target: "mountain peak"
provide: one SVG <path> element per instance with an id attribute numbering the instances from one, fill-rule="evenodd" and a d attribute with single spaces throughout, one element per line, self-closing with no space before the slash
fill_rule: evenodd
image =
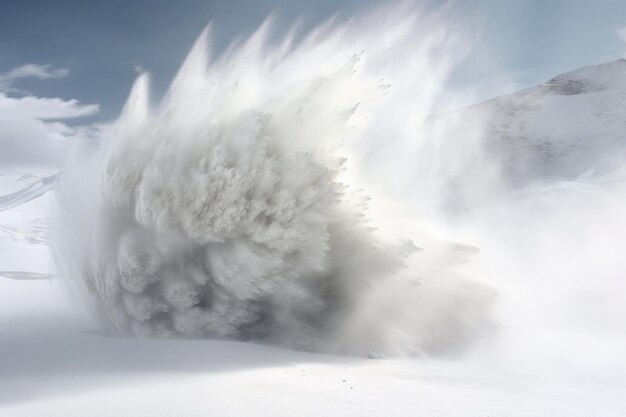
<path id="1" fill-rule="evenodd" d="M 551 79 L 539 87 L 545 92 L 560 95 L 568 95 L 585 94 L 603 91 L 612 86 L 623 85 L 626 80 L 626 59 L 620 59 L 618 60 L 601 64 L 585 66 L 559 75 Z"/>

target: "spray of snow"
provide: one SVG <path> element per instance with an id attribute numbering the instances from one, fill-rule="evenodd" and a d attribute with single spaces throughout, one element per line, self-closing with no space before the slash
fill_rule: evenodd
<path id="1" fill-rule="evenodd" d="M 626 183 L 624 135 L 626 125 L 622 116 L 626 105 L 626 61 L 618 61 L 585 67 L 557 76 L 538 86 L 449 113 L 432 117 L 418 139 L 419 147 L 413 157 L 416 175 L 399 188 L 399 194 L 412 195 L 411 208 L 422 218 L 479 247 L 481 251 L 466 268 L 496 289 L 498 296 L 493 315 L 498 325 L 498 339 L 489 339 L 489 357 L 495 353 L 524 361 L 544 359 L 549 363 L 568 361 L 578 367 L 613 367 L 626 341 L 626 311 L 624 304 L 626 265 L 621 249 L 626 230 L 623 214 L 626 207 Z M 410 193 L 420 189 L 419 196 Z"/>
<path id="2" fill-rule="evenodd" d="M 58 249 L 63 270 L 83 291 L 106 333 L 155 337 L 207 337 L 249 339 L 301 349 L 358 355 L 383 356 L 431 354 L 459 349 L 487 326 L 492 291 L 463 277 L 462 266 L 478 249 L 449 241 L 407 216 L 401 204 L 373 194 L 376 173 L 367 172 L 373 159 L 398 164 L 395 176 L 412 168 L 407 158 L 393 158 L 412 146 L 417 131 L 452 66 L 465 54 L 461 36 L 448 30 L 443 11 L 426 14 L 398 5 L 369 13 L 340 24 L 326 23 L 302 37 L 295 28 L 276 43 L 270 18 L 246 42 L 234 44 L 217 58 L 209 56 L 210 28 L 202 33 L 162 101 L 154 106 L 149 97 L 149 75 L 139 75 L 120 118 L 103 133 L 99 149 L 76 149 L 63 176 L 60 193 L 63 217 Z"/>

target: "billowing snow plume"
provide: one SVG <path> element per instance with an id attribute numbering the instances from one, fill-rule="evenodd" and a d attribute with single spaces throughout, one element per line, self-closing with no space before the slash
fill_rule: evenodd
<path id="1" fill-rule="evenodd" d="M 250 339 L 303 349 L 362 355 L 395 355 L 437 353 L 459 348 L 484 326 L 491 292 L 461 276 L 459 267 L 476 248 L 444 241 L 396 215 L 403 210 L 368 193 L 359 177 L 368 168 L 362 163 L 381 147 L 380 159 L 413 140 L 412 134 L 449 69 L 461 55 L 459 41 L 445 31 L 438 16 L 418 17 L 404 8 L 390 13 L 383 10 L 336 27 L 328 23 L 301 39 L 294 33 L 275 43 L 269 20 L 245 43 L 233 46 L 215 60 L 208 57 L 209 31 L 203 32 L 159 106 L 151 106 L 147 74 L 139 76 L 122 115 L 105 134 L 98 151 L 80 150 L 64 174 L 61 193 L 64 216 L 60 249 L 64 271 L 82 285 L 104 328 L 109 334 L 163 337 L 208 337 Z"/>

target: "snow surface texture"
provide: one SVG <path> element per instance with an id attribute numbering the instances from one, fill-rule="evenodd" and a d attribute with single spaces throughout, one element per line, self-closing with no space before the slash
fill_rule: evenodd
<path id="1" fill-rule="evenodd" d="M 41 179 L 31 185 L 27 188 L 8 195 L 0 196 L 0 211 L 11 209 L 34 199 L 54 189 L 57 181 L 57 175 L 53 175 Z"/>
<path id="2" fill-rule="evenodd" d="M 49 179 L 54 176 L 54 170 L 50 168 L 32 167 L 13 167 L 9 170 L 0 169 L 0 228 L 0 278 L 25 279 L 49 278 L 53 261 L 49 249 L 52 219 L 54 215 L 55 199 L 53 193 L 46 193 L 55 186 Z"/>
<path id="3" fill-rule="evenodd" d="M 450 243 L 426 231 L 404 226 L 387 201 L 370 202 L 361 185 L 351 147 L 383 132 L 399 143 L 409 143 L 411 132 L 388 115 L 389 108 L 408 108 L 403 101 L 423 93 L 415 88 L 429 85 L 431 78 L 410 82 L 419 74 L 444 74 L 456 41 L 438 29 L 433 15 L 423 38 L 416 33 L 416 15 L 396 11 L 385 16 L 383 11 L 358 18 L 342 26 L 324 25 L 298 41 L 292 33 L 280 44 L 269 42 L 271 21 L 266 22 L 247 42 L 232 47 L 209 64 L 207 30 L 201 35 L 162 102 L 154 108 L 150 103 L 147 74 L 138 77 L 121 118 L 104 134 L 102 148 L 87 159 L 88 151 L 79 150 L 61 180 L 63 221 L 59 249 L 63 272 L 83 287 L 107 333 L 154 337 L 207 337 L 253 339 L 301 349 L 373 356 L 434 354 L 458 349 L 486 327 L 492 291 L 463 277 L 458 268 L 476 249 L 467 245 Z M 443 55 L 438 61 L 424 59 L 430 54 Z M 441 68 L 428 68 L 424 62 L 438 62 Z M 389 87 L 397 79 L 400 88 Z"/>

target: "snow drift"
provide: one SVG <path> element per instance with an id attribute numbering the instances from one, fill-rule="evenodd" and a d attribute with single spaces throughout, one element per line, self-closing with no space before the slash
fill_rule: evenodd
<path id="1" fill-rule="evenodd" d="M 151 105 L 148 74 L 138 77 L 121 117 L 103 133 L 98 150 L 88 143 L 74 150 L 60 186 L 62 218 L 57 248 L 62 269 L 81 289 L 108 334 L 159 337 L 208 337 L 250 339 L 300 349 L 369 356 L 432 354 L 457 349 L 486 327 L 492 291 L 463 277 L 460 266 L 477 248 L 446 241 L 413 220 L 403 220 L 401 203 L 390 202 L 363 189 L 367 160 L 379 157 L 405 168 L 406 159 L 388 157 L 413 143 L 416 124 L 420 123 L 452 65 L 464 54 L 460 38 L 446 31 L 441 12 L 425 15 L 402 7 L 361 16 L 341 25 L 328 23 L 301 37 L 295 29 L 278 42 L 270 19 L 244 43 L 236 43 L 215 59 L 208 55 L 209 29 L 200 36 L 160 105 Z"/>

